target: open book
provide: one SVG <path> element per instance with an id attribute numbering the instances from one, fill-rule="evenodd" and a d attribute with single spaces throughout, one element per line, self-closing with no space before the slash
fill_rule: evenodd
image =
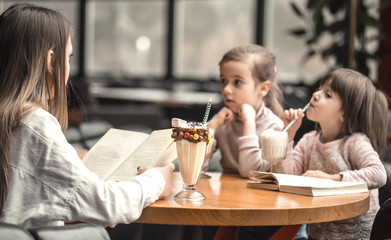
<path id="1" fill-rule="evenodd" d="M 111 128 L 105 134 L 87 153 L 82 160 L 89 169 L 98 175 L 101 180 L 110 180 L 121 181 L 126 180 L 133 176 L 137 175 L 137 167 L 155 167 L 164 166 L 173 161 L 177 158 L 175 143 L 173 137 L 171 139 L 172 129 L 155 130 L 150 134 L 135 131 L 123 130 Z"/>
<path id="2" fill-rule="evenodd" d="M 251 171 L 249 175 L 250 180 L 247 183 L 247 187 L 278 191 L 282 192 L 298 194 L 302 195 L 315 196 L 335 195 L 352 193 L 369 192 L 365 182 L 354 182 L 336 181 L 328 179 L 286 174 L 255 171 Z"/>

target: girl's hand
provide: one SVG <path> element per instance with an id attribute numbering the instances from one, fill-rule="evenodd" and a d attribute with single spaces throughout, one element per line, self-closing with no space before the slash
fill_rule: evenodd
<path id="1" fill-rule="evenodd" d="M 208 123 L 208 127 L 211 128 L 216 132 L 216 131 L 219 127 L 235 120 L 235 114 L 227 107 L 223 107 Z"/>
<path id="2" fill-rule="evenodd" d="M 244 126 L 243 131 L 243 136 L 249 136 L 256 135 L 256 127 L 255 122 L 256 112 L 254 108 L 251 105 L 247 104 L 243 104 L 239 106 L 238 111 L 238 119 L 243 122 Z"/>
<path id="3" fill-rule="evenodd" d="M 329 179 L 337 181 L 341 181 L 342 180 L 342 176 L 339 174 L 329 174 L 324 172 L 320 170 L 309 170 L 302 174 L 303 176 L 314 177 Z"/>
<path id="4" fill-rule="evenodd" d="M 238 109 L 238 119 L 245 123 L 249 121 L 255 121 L 256 113 L 255 109 L 250 105 L 245 103 L 245 104 L 240 105 Z"/>
<path id="5" fill-rule="evenodd" d="M 290 108 L 289 110 L 285 110 L 283 116 L 284 125 L 284 129 L 291 121 L 296 119 L 296 121 L 288 130 L 288 142 L 293 141 L 295 135 L 300 126 L 301 126 L 304 115 L 301 108 L 297 109 L 294 109 Z"/>

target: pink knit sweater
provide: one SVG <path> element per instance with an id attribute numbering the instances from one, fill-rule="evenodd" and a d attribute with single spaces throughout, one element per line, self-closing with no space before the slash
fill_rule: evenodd
<path id="1" fill-rule="evenodd" d="M 277 171 L 280 172 L 294 174 L 302 174 L 308 170 L 321 170 L 330 174 L 342 174 L 342 181 L 361 181 L 366 182 L 370 193 L 370 207 L 367 213 L 358 217 L 346 220 L 330 223 L 311 224 L 308 229 L 310 237 L 318 239 L 364 239 L 369 238 L 372 222 L 379 208 L 378 189 L 386 183 L 387 177 L 385 169 L 377 153 L 373 148 L 369 139 L 365 134 L 357 133 L 324 144 L 321 140 L 321 133 L 313 131 L 304 135 L 293 150 L 293 141 L 288 147 L 287 158 L 282 162 L 277 164 Z"/>

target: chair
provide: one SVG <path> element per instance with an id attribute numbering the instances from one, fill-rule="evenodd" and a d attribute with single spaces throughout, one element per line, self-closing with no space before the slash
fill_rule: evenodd
<path id="1" fill-rule="evenodd" d="M 384 157 L 383 164 L 385 168 L 387 175 L 387 181 L 385 185 L 383 187 L 379 188 L 379 204 L 381 205 L 390 198 L 391 198 L 391 163 L 389 162 L 391 159 L 391 144 L 388 144 L 386 156 Z"/>
<path id="2" fill-rule="evenodd" d="M 14 239 L 23 240 L 50 240 L 54 239 L 59 240 L 67 240 L 71 239 L 86 240 L 111 240 L 106 230 L 103 226 L 88 224 L 76 224 L 61 226 L 40 227 L 28 229 L 23 228 L 16 225 L 5 223 L 0 223 L 0 240 L 16 240 Z"/>
<path id="3" fill-rule="evenodd" d="M 391 239 L 391 198 L 390 198 L 382 204 L 378 212 L 377 213 L 372 227 L 370 239 L 372 240 L 385 239 Z"/>
<path id="4" fill-rule="evenodd" d="M 272 235 L 269 239 L 271 240 L 275 240 L 284 239 L 289 240 L 289 239 L 293 240 L 299 231 L 302 226 L 301 224 L 299 225 L 289 225 L 283 226 Z M 214 240 L 234 240 L 238 239 L 239 231 L 239 227 L 233 226 L 219 226 L 218 229 L 214 238 Z"/>
<path id="5" fill-rule="evenodd" d="M 14 239 L 23 240 L 34 240 L 34 237 L 30 234 L 28 230 L 18 226 L 12 224 L 4 223 L 0 223 L 0 240 L 16 240 Z"/>

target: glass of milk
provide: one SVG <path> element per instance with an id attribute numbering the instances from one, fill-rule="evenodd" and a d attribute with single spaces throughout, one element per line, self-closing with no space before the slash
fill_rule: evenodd
<path id="1" fill-rule="evenodd" d="M 288 136 L 287 132 L 277 131 L 270 129 L 263 131 L 261 138 L 261 143 L 262 155 L 263 159 L 267 160 L 267 161 L 271 162 L 272 165 L 270 170 L 272 173 L 272 170 L 276 163 L 281 161 L 285 159 L 286 157 L 288 141 Z"/>

